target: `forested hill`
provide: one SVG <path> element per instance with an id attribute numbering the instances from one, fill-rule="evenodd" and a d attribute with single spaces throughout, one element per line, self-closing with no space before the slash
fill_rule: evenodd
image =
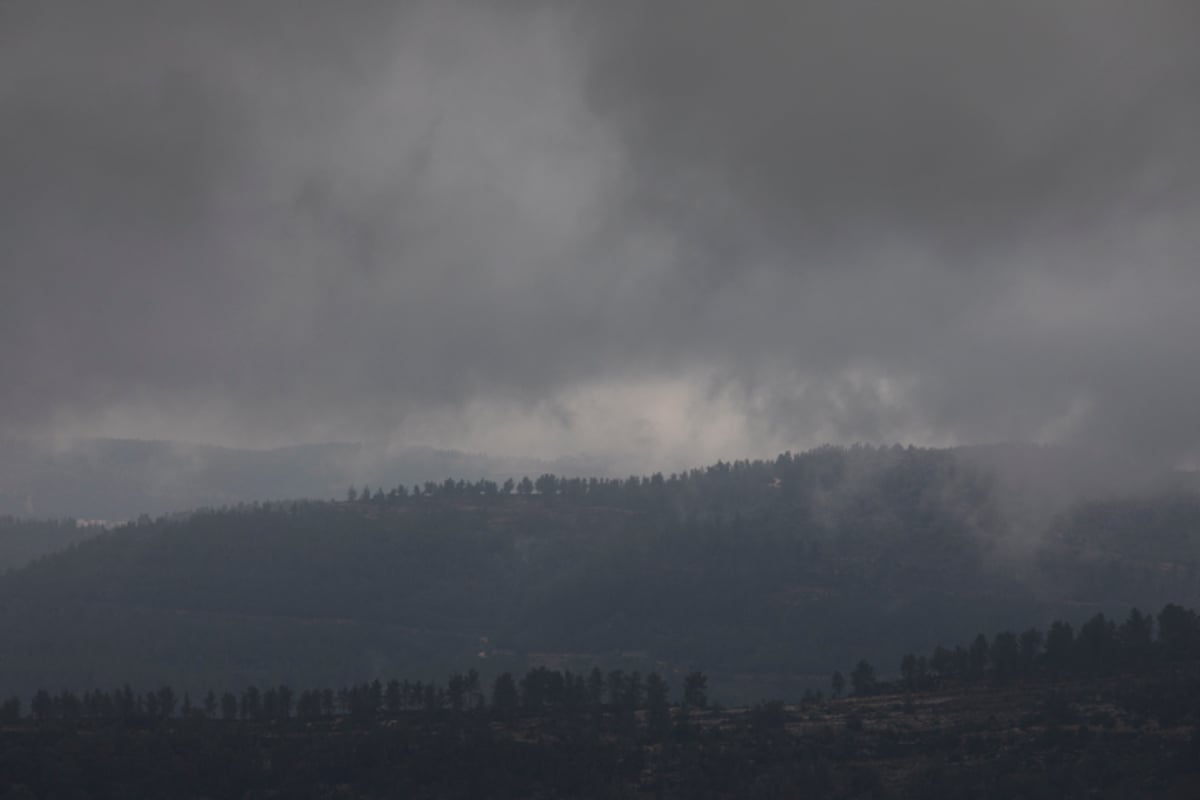
<path id="1" fill-rule="evenodd" d="M 22 519 L 0 514 L 0 573 L 23 566 L 36 559 L 64 549 L 68 546 L 96 534 L 101 529 L 80 523 L 73 519 L 61 520 L 46 520 Z"/>
<path id="2" fill-rule="evenodd" d="M 985 472 L 952 450 L 825 448 L 769 461 L 721 463 L 685 474 L 616 480 L 537 477 L 506 484 L 449 480 L 416 487 L 356 487 L 345 500 L 256 505 L 126 525 L 0 579 L 0 681 L 8 691 L 169 682 L 184 690 L 266 684 L 331 685 L 395 674 L 437 676 L 473 663 L 485 677 L 538 662 L 557 667 L 627 667 L 673 674 L 700 667 L 711 675 L 715 694 L 730 701 L 799 694 L 854 658 L 874 659 L 962 639 L 981 627 L 1019 627 L 1049 617 L 1177 602 L 1196 605 L 1200 501 L 1188 491 L 1080 506 L 1056 518 L 1039 546 L 1017 557 L 1008 543 L 1031 532 L 1014 530 Z M 1091 537 L 1097 517 L 1105 522 L 1100 539 Z"/>

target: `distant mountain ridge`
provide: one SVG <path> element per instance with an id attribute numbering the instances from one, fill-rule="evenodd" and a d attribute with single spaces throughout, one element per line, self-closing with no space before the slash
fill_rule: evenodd
<path id="1" fill-rule="evenodd" d="M 418 446 L 391 448 L 342 441 L 265 449 L 247 449 L 157 440 L 79 439 L 66 444 L 34 439 L 0 440 L 0 515 L 42 519 L 69 518 L 117 522 L 202 508 L 291 499 L 342 499 L 348 487 L 410 485 L 449 478 L 500 480 L 545 474 L 623 477 L 609 457 L 513 458 Z M 1116 488 L 1125 491 L 1168 483 L 1200 488 L 1200 474 L 1139 469 L 1114 464 L 1111 459 L 1068 448 L 1030 445 L 977 445 L 953 448 L 961 458 L 996 477 L 1009 505 L 1042 515 L 1061 506 L 1063 497 L 1102 495 Z"/>
<path id="2" fill-rule="evenodd" d="M 572 471 L 604 475 L 603 461 L 578 458 L 553 460 L 513 459 L 425 447 L 386 448 L 338 442 L 256 450 L 154 440 L 82 439 L 64 445 L 42 440 L 12 439 L 0 442 L 0 515 L 121 521 L 194 509 L 268 500 L 343 498 L 348 486 L 412 483 L 455 477 L 503 479 L 511 474 Z"/>

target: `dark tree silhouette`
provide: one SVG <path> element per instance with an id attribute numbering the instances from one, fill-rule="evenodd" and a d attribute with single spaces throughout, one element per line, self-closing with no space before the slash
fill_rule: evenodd
<path id="1" fill-rule="evenodd" d="M 504 718 L 510 718 L 518 709 L 520 705 L 520 699 L 516 683 L 511 673 L 505 672 L 495 679 L 492 692 L 492 707 L 497 716 Z"/>
<path id="2" fill-rule="evenodd" d="M 707 676 L 699 671 L 692 671 L 685 678 L 683 690 L 683 704 L 690 708 L 705 708 L 708 702 L 707 687 Z"/>
<path id="3" fill-rule="evenodd" d="M 655 738 L 662 738 L 670 732 L 671 722 L 668 686 L 664 679 L 655 672 L 651 672 L 647 677 L 645 683 L 646 705 L 646 717 L 647 725 L 650 735 Z"/>
<path id="4" fill-rule="evenodd" d="M 874 668 L 871 664 L 864 660 L 860 660 L 850 675 L 850 679 L 853 689 L 853 693 L 857 696 L 863 696 L 868 695 L 874 692 L 876 687 L 876 677 Z"/>
<path id="5" fill-rule="evenodd" d="M 991 645 L 989 655 L 996 680 L 1003 682 L 1012 678 L 1017 672 L 1020 666 L 1021 659 L 1020 646 L 1017 635 L 1010 630 L 996 634 Z"/>
<path id="6" fill-rule="evenodd" d="M 1050 627 L 1045 639 L 1045 657 L 1047 664 L 1053 668 L 1060 669 L 1068 667 L 1073 661 L 1075 637 L 1073 628 L 1068 622 L 1056 621 Z"/>

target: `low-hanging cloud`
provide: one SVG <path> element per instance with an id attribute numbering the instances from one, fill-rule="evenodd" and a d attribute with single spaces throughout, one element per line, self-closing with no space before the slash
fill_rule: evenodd
<path id="1" fill-rule="evenodd" d="M 549 456 L 591 450 L 675 463 L 843 440 L 961 442 L 1007 439 L 1096 443 L 1178 463 L 1200 453 L 1195 341 L 1200 341 L 1200 191 L 1200 16 L 1190 2 L 708 2 L 426 2 L 96 3 L 18 0 L 0 6 L 0 366 L 0 427 L 10 433 L 116 434 L 271 444 L 334 438 L 380 438 Z"/>

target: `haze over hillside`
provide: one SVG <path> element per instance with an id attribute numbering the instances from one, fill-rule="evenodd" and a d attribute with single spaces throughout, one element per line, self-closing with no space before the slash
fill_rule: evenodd
<path id="1" fill-rule="evenodd" d="M 1200 1 L 1182 0 L 0 0 L 0 800 L 171 797 L 180 800 L 553 798 L 1059 798 L 1200 797 L 1200 508 Z M 715 702 L 755 704 L 696 715 L 706 687 Z M 850 681 L 857 698 L 818 698 Z"/>
<path id="2" fill-rule="evenodd" d="M 555 473 L 610 475 L 602 457 L 546 460 L 490 456 L 424 447 L 391 448 L 347 443 L 335 443 L 254 450 L 159 441 L 93 439 L 64 442 L 10 438 L 0 448 L 0 513 L 35 518 L 75 518 L 121 522 L 146 514 L 158 515 L 258 501 L 343 498 L 350 487 L 414 484 L 456 476 L 503 480 L 512 475 Z"/>
<path id="3" fill-rule="evenodd" d="M 1196 796 L 1200 773 L 1200 616 L 1200 544 L 1200 1 L 1167 0 L 0 0 L 0 797 L 376 800 L 380 797 L 879 797 Z M 713 716 L 702 734 L 663 703 L 662 682 L 705 677 L 721 702 L 810 699 L 837 668 L 888 679 L 898 653 L 930 653 L 901 671 L 939 681 L 1009 678 L 1018 641 L 1035 695 L 913 701 L 918 684 L 867 727 L 853 714 L 794 738 L 779 704 Z M 508 717 L 462 707 L 463 688 L 494 681 Z M 380 713 L 384 683 L 408 678 L 411 707 Z M 581 674 L 612 680 L 609 702 L 578 703 Z M 289 713 L 290 686 L 310 688 L 303 722 Z M 1089 705 L 1084 723 L 1063 711 L 1066 696 Z M 907 716 L 957 715 L 916 730 Z M 876 773 L 864 760 L 909 751 Z M 572 702 L 544 702 L 554 681 Z M 1091 685 L 1059 693 L 1082 669 Z"/>
<path id="4" fill-rule="evenodd" d="M 118 523 L 146 514 L 153 516 L 254 502 L 293 499 L 342 499 L 348 488 L 410 486 L 448 478 L 498 481 L 545 474 L 598 477 L 626 477 L 630 474 L 681 471 L 694 464 L 629 469 L 628 457 L 601 453 L 551 459 L 508 457 L 428 448 L 336 443 L 255 450 L 160 441 L 94 439 L 63 441 L 9 438 L 0 449 L 0 514 L 46 519 L 72 518 Z M 1027 515 L 1029 527 L 1041 526 L 1046 516 L 1078 499 L 1192 482 L 1195 473 L 1166 469 L 1136 468 L 1097 449 L 1014 445 L 962 447 L 958 453 L 996 481 L 995 492 L 1011 504 L 1010 513 Z"/>

